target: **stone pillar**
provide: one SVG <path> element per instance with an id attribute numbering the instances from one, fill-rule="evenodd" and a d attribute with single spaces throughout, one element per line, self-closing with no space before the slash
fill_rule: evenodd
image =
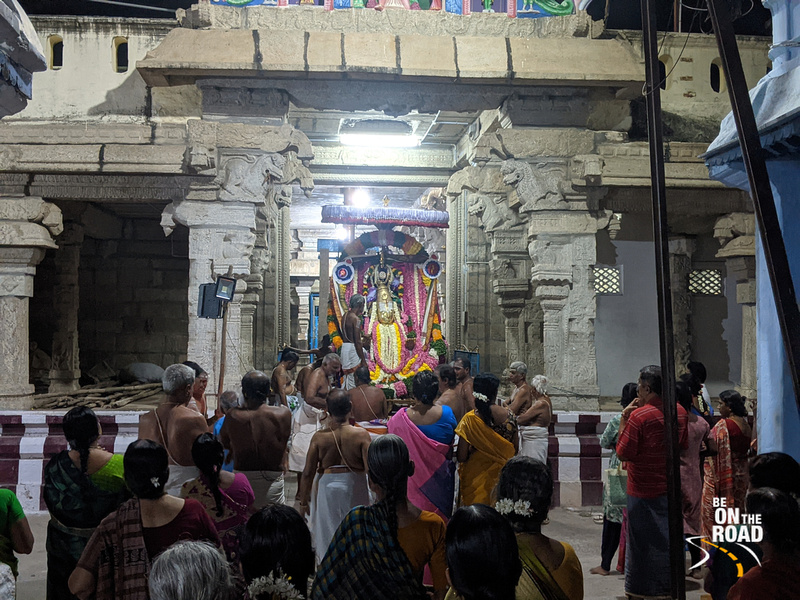
<path id="1" fill-rule="evenodd" d="M 246 371 L 256 368 L 262 368 L 261 364 L 255 358 L 255 316 L 258 304 L 259 296 L 263 289 L 263 276 L 259 273 L 255 272 L 243 278 L 247 286 L 246 293 L 242 296 L 241 311 L 241 347 L 240 352 L 242 364 Z"/>
<path id="2" fill-rule="evenodd" d="M 530 281 L 527 275 L 530 268 L 527 251 L 526 233 L 522 224 L 508 229 L 496 230 L 488 234 L 492 256 L 491 265 L 492 279 L 492 290 L 498 297 L 498 303 L 504 318 L 507 364 L 516 360 L 529 363 L 524 341 L 525 330 L 520 330 L 521 315 L 530 295 Z"/>
<path id="3" fill-rule="evenodd" d="M 673 321 L 674 357 L 676 376 L 686 372 L 691 355 L 691 330 L 692 298 L 688 288 L 688 279 L 692 266 L 692 256 L 694 252 L 694 240 L 686 237 L 682 237 L 669 240 L 670 265 Z"/>
<path id="4" fill-rule="evenodd" d="M 465 248 L 468 225 L 468 219 L 465 214 L 465 205 L 466 201 L 462 192 L 450 198 L 449 210 L 451 217 L 450 226 L 447 232 L 447 246 L 446 283 L 448 292 L 445 304 L 445 335 L 452 357 L 452 351 L 461 347 L 464 343 L 465 339 L 463 327 L 463 319 L 465 315 L 466 303 L 464 284 L 466 276 Z"/>
<path id="5" fill-rule="evenodd" d="M 209 395 L 217 391 L 221 342 L 221 319 L 207 319 L 197 317 L 200 285 L 214 282 L 217 275 L 225 274 L 231 266 L 237 280 L 236 293 L 228 308 L 227 349 L 224 389 L 238 389 L 247 362 L 242 354 L 242 300 L 247 294 L 247 284 L 244 278 L 250 274 L 250 261 L 255 239 L 255 205 L 244 202 L 219 202 L 216 198 L 216 188 L 212 185 L 197 184 L 191 188 L 185 200 L 171 203 L 162 214 L 162 225 L 168 235 L 177 224 L 189 227 L 189 336 L 187 358 L 200 364 L 209 374 Z"/>
<path id="6" fill-rule="evenodd" d="M 740 382 L 736 389 L 743 395 L 749 398 L 757 398 L 757 350 L 756 327 L 756 308 L 755 219 L 752 213 L 732 213 L 718 219 L 714 228 L 714 235 L 722 246 L 715 256 L 726 259 L 726 271 L 737 279 L 736 298 L 742 309 L 742 356 Z"/>
<path id="7" fill-rule="evenodd" d="M 289 206 L 280 208 L 275 225 L 275 255 L 277 266 L 275 273 L 276 279 L 276 309 L 275 313 L 276 325 L 276 344 L 272 353 L 273 359 L 284 345 L 291 345 L 291 318 L 290 314 L 291 296 L 290 266 L 291 252 L 290 211 Z"/>
<path id="8" fill-rule="evenodd" d="M 531 234 L 530 253 L 532 261 L 531 278 L 535 292 L 543 311 L 543 338 L 545 373 L 553 385 L 573 393 L 572 397 L 554 392 L 550 394 L 558 408 L 567 409 L 597 410 L 598 390 L 594 341 L 594 320 L 596 313 L 595 295 L 592 286 L 591 268 L 595 261 L 595 238 L 598 225 L 596 218 L 587 212 L 571 212 L 539 214 L 533 216 L 529 225 Z"/>
<path id="9" fill-rule="evenodd" d="M 29 343 L 29 298 L 33 296 L 33 279 L 36 266 L 44 256 L 45 249 L 57 247 L 51 236 L 62 232 L 62 219 L 60 210 L 54 205 L 34 197 L 2 197 L 0 201 L 0 406 L 4 409 L 30 409 L 35 387 L 29 383 L 28 347 Z"/>
<path id="10" fill-rule="evenodd" d="M 53 255 L 56 269 L 54 292 L 54 312 L 56 329 L 53 333 L 52 354 L 52 364 L 49 376 L 50 380 L 49 392 L 72 391 L 78 389 L 80 376 L 78 326 L 79 300 L 79 274 L 81 249 L 84 237 L 84 226 L 78 223 L 70 222 L 65 225 L 63 233 L 56 239 L 60 249 Z"/>

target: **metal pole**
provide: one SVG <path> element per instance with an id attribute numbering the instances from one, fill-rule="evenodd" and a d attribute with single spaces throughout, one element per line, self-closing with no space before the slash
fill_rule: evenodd
<path id="1" fill-rule="evenodd" d="M 729 11 L 722 0 L 706 0 L 716 36 L 746 170 L 767 268 L 772 288 L 784 346 L 792 379 L 796 403 L 800 412 L 800 379 L 797 374 L 800 361 L 800 315 L 789 263 L 770 183 L 765 157 L 748 91 Z"/>
<path id="2" fill-rule="evenodd" d="M 220 362 L 218 382 L 217 399 L 218 405 L 219 407 L 219 401 L 224 389 L 224 380 L 227 357 L 227 335 L 228 313 L 228 306 L 229 302 L 223 300 L 223 311 L 221 336 L 222 336 L 220 351 Z"/>
<path id="3" fill-rule="evenodd" d="M 656 261 L 657 297 L 658 302 L 663 411 L 664 415 L 667 477 L 668 519 L 671 589 L 671 597 L 680 600 L 685 600 L 685 567 L 681 492 L 680 483 L 677 408 L 676 403 L 672 304 L 670 280 L 669 249 L 664 158 L 657 30 L 655 6 L 654 0 L 641 0 L 643 35 L 646 75 L 646 97 L 653 211 L 653 225 Z"/>

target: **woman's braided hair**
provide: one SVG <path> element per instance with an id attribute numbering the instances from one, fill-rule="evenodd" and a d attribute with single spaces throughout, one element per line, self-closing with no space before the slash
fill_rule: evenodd
<path id="1" fill-rule="evenodd" d="M 191 452 L 194 463 L 209 482 L 213 496 L 215 500 L 217 517 L 222 517 L 224 513 L 222 501 L 222 495 L 219 487 L 220 473 L 224 459 L 224 450 L 222 444 L 215 438 L 213 434 L 207 432 L 200 435 L 194 441 Z"/>
<path id="2" fill-rule="evenodd" d="M 397 540 L 398 521 L 396 504 L 407 497 L 407 481 L 411 473 L 411 465 L 408 449 L 404 441 L 399 436 L 392 434 L 386 434 L 379 437 L 370 444 L 368 452 L 368 469 L 370 480 L 384 491 L 385 496 L 378 504 L 385 512 L 392 536 Z"/>
<path id="3" fill-rule="evenodd" d="M 91 504 L 88 500 L 93 488 L 88 475 L 88 460 L 91 446 L 99 439 L 99 431 L 98 420 L 91 408 L 80 406 L 72 409 L 65 415 L 62 421 L 62 427 L 64 434 L 71 449 L 78 452 L 80 459 L 80 469 L 82 476 L 80 482 L 83 497 L 86 502 L 87 506 Z"/>
<path id="4" fill-rule="evenodd" d="M 514 511 L 504 515 L 518 533 L 536 529 L 547 517 L 553 494 L 553 481 L 549 466 L 530 457 L 518 455 L 512 458 L 506 463 L 501 472 L 495 492 L 497 500 L 520 501 L 529 504 L 527 515 Z"/>
<path id="5" fill-rule="evenodd" d="M 500 382 L 496 375 L 489 373 L 476 375 L 473 382 L 473 392 L 486 396 L 487 400 L 485 401 L 475 396 L 475 403 L 476 411 L 485 423 L 491 427 L 492 423 L 491 405 L 495 403 Z"/>

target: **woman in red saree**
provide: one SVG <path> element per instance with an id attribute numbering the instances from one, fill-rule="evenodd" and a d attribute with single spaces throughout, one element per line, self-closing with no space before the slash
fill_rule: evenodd
<path id="1" fill-rule="evenodd" d="M 720 394 L 719 413 L 721 418 L 711 430 L 711 437 L 717 445 L 717 454 L 706 459 L 704 467 L 704 480 L 702 500 L 702 535 L 710 539 L 714 523 L 714 498 L 725 498 L 727 508 L 737 508 L 745 512 L 745 499 L 749 483 L 747 455 L 751 439 L 751 429 L 747 421 L 747 410 L 744 404 L 745 399 L 737 392 L 728 389 Z"/>

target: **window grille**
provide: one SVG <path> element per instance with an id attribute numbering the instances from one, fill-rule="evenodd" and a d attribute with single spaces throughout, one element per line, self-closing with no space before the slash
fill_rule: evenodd
<path id="1" fill-rule="evenodd" d="M 723 282 L 722 271 L 717 269 L 704 269 L 700 270 L 692 270 L 689 275 L 689 289 L 690 293 L 698 295 L 723 295 Z"/>
<path id="2" fill-rule="evenodd" d="M 594 284 L 594 291 L 598 294 L 605 294 L 609 295 L 616 294 L 622 294 L 621 269 L 620 267 L 603 267 L 593 266 Z"/>

